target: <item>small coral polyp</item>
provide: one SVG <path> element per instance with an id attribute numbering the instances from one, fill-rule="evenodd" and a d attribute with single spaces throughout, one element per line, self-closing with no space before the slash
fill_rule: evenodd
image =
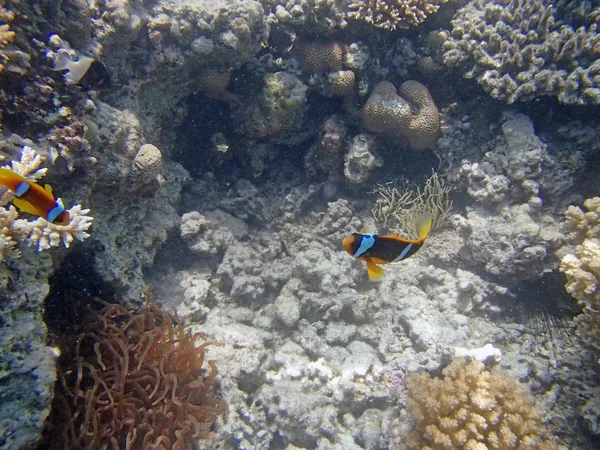
<path id="1" fill-rule="evenodd" d="M 61 375 L 63 391 L 58 397 L 53 414 L 57 432 L 62 432 L 61 448 L 70 449 L 184 449 L 195 448 L 197 441 L 206 437 L 217 415 L 225 413 L 228 405 L 221 397 L 208 394 L 218 370 L 213 361 L 208 361 L 209 368 L 204 368 L 206 347 L 215 344 L 210 342 L 197 343 L 205 338 L 199 333 L 189 335 L 176 314 L 175 321 L 157 305 L 146 305 L 137 315 L 121 306 L 109 304 L 91 318 L 78 340 L 74 357 L 75 363 Z"/>

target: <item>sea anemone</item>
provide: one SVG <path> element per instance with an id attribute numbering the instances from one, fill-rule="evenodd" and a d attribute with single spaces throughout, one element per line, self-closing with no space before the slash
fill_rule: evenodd
<path id="1" fill-rule="evenodd" d="M 194 449 L 199 439 L 206 438 L 217 416 L 226 413 L 227 404 L 221 397 L 209 393 L 217 372 L 214 361 L 208 361 L 209 368 L 203 368 L 207 346 L 216 344 L 206 341 L 201 333 L 188 334 L 176 313 L 173 318 L 156 305 L 147 304 L 137 315 L 118 304 L 107 304 L 104 308 L 92 315 L 78 339 L 73 352 L 73 363 L 60 374 L 61 384 L 50 419 L 53 428 L 49 446 L 53 448 L 76 449 L 118 448 L 127 450 L 140 449 Z"/>

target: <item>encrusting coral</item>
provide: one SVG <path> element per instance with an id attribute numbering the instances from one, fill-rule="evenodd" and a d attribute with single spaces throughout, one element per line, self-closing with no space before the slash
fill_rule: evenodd
<path id="1" fill-rule="evenodd" d="M 430 15 L 438 11 L 440 5 L 447 2 L 447 0 L 357 0 L 349 4 L 349 8 L 354 11 L 348 12 L 348 17 L 355 19 L 362 20 L 378 28 L 389 30 L 393 31 L 397 29 L 405 29 L 418 26 Z"/>
<path id="2" fill-rule="evenodd" d="M 393 84 L 387 81 L 382 81 L 376 85 L 361 111 L 362 123 L 369 131 L 378 132 L 386 132 L 406 136 L 412 148 L 417 149 L 429 148 L 436 144 L 440 131 L 440 119 L 437 107 L 427 88 L 419 82 L 412 80 L 403 82 L 397 93 Z"/>
<path id="3" fill-rule="evenodd" d="M 227 403 L 218 396 L 209 394 L 217 371 L 214 361 L 208 360 L 209 368 L 204 367 L 207 346 L 216 344 L 205 341 L 201 332 L 190 335 L 176 314 L 174 320 L 158 306 L 147 304 L 136 314 L 119 305 L 107 304 L 104 308 L 90 317 L 76 344 L 73 364 L 61 374 L 62 393 L 57 396 L 51 421 L 54 426 L 51 445 L 64 449 L 120 448 L 124 450 L 143 449 L 168 449 L 181 450 L 195 448 L 199 440 L 207 437 L 217 415 L 225 414 Z"/>
<path id="4" fill-rule="evenodd" d="M 469 361 L 464 358 L 457 358 L 442 371 L 443 378 L 432 378 L 426 371 L 411 375 L 406 382 L 408 393 L 407 408 L 413 419 L 415 428 L 408 433 L 403 444 L 396 449 L 466 450 L 555 449 L 566 450 L 566 447 L 556 444 L 542 422 L 543 413 L 535 404 L 532 397 L 523 386 L 515 380 L 485 370 L 484 364 L 479 361 Z"/>
<path id="5" fill-rule="evenodd" d="M 59 225 L 51 223 L 42 218 L 32 221 L 25 219 L 19 219 L 17 211 L 14 206 L 5 206 L 14 196 L 12 192 L 7 190 L 0 197 L 0 261 L 8 257 L 18 257 L 19 253 L 16 249 L 17 242 L 25 242 L 29 245 L 36 245 L 39 251 L 45 250 L 51 247 L 57 247 L 62 243 L 67 248 L 76 239 L 82 241 L 89 237 L 87 231 L 93 222 L 93 217 L 89 216 L 90 209 L 83 209 L 80 205 L 76 205 L 67 210 L 71 219 L 67 225 Z M 20 162 L 12 161 L 11 165 L 5 167 L 32 181 L 38 180 L 45 175 L 47 169 L 41 167 L 42 159 L 31 147 L 23 147 Z"/>

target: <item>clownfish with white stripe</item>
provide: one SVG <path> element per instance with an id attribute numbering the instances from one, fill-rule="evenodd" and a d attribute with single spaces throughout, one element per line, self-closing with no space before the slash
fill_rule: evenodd
<path id="1" fill-rule="evenodd" d="M 366 263 L 368 273 L 370 280 L 375 281 L 381 278 L 385 270 L 379 266 L 403 260 L 411 256 L 418 251 L 427 237 L 431 229 L 433 221 L 433 216 L 429 213 L 424 213 L 419 218 L 416 225 L 419 237 L 419 239 L 413 240 L 405 239 L 397 235 L 382 236 L 373 234 L 362 233 L 354 233 L 343 240 L 342 245 L 346 252 L 357 259 Z"/>
<path id="2" fill-rule="evenodd" d="M 36 215 L 56 225 L 66 225 L 70 222 L 70 218 L 69 214 L 60 203 L 56 201 L 52 193 L 52 188 L 48 185 L 42 186 L 34 182 L 30 181 L 18 174 L 6 168 L 0 168 L 0 185 L 10 189 L 16 196 L 13 200 L 13 204 L 21 211 Z"/>

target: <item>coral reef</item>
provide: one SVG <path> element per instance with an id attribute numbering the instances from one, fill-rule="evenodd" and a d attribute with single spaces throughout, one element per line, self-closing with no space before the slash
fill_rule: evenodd
<path id="1" fill-rule="evenodd" d="M 211 393 L 217 370 L 214 360 L 207 360 L 209 368 L 204 367 L 207 347 L 215 344 L 204 340 L 202 333 L 189 334 L 176 314 L 173 319 L 158 306 L 147 304 L 136 314 L 119 305 L 108 305 L 89 317 L 78 340 L 74 355 L 69 355 L 75 360 L 60 374 L 62 391 L 57 398 L 52 421 L 56 431 L 51 444 L 57 448 L 100 448 L 110 446 L 127 449 L 170 448 L 182 450 L 196 445 L 197 441 L 207 437 L 216 416 L 224 414 L 227 408 L 226 401 Z"/>
<path id="2" fill-rule="evenodd" d="M 318 32 L 323 31 L 327 32 L 337 28 L 343 28 L 347 27 L 345 2 L 341 2 L 336 0 L 260 0 L 268 13 L 268 20 L 276 24 L 282 24 L 301 25 L 307 29 Z"/>
<path id="3" fill-rule="evenodd" d="M 39 253 L 31 247 L 24 247 L 20 253 L 21 259 L 0 262 L 0 323 L 2 323 L 2 334 L 0 338 L 0 371 L 2 375 L 2 395 L 0 399 L 0 442 L 2 447 L 19 449 L 33 446 L 39 439 L 45 420 L 49 413 L 54 393 L 54 386 L 57 378 L 55 361 L 59 353 L 58 349 L 48 345 L 47 327 L 43 319 L 44 301 L 49 291 L 48 279 L 53 269 L 52 260 L 48 253 Z"/>
<path id="4" fill-rule="evenodd" d="M 305 168 L 309 176 L 326 175 L 329 180 L 338 180 L 342 175 L 343 161 L 344 157 L 343 150 L 343 146 L 347 133 L 347 129 L 342 119 L 338 115 L 327 118 L 322 125 L 317 138 L 317 142 L 311 147 L 304 157 L 305 163 Z"/>
<path id="5" fill-rule="evenodd" d="M 449 38 L 443 45 L 443 58 L 445 64 L 465 70 L 465 78 L 474 78 L 493 98 L 504 100 L 508 103 L 531 100 L 541 96 L 556 97 L 560 102 L 570 104 L 600 104 L 600 84 L 598 76 L 600 72 L 600 36 L 596 23 L 575 28 L 557 18 L 551 0 L 528 0 L 524 1 L 502 0 L 474 0 L 459 10 L 452 20 L 453 27 Z"/>
<path id="6" fill-rule="evenodd" d="M 407 380 L 408 399 L 407 406 L 416 428 L 406 436 L 406 443 L 398 448 L 415 449 L 427 448 L 438 449 L 515 449 L 526 448 L 567 450 L 565 446 L 557 445 L 542 422 L 543 414 L 525 388 L 516 381 L 498 374 L 486 371 L 483 363 L 459 357 L 442 371 L 443 378 L 433 378 L 428 374 L 423 372 L 411 375 Z"/>
<path id="7" fill-rule="evenodd" d="M 562 228 L 570 248 L 563 251 L 569 252 L 561 258 L 560 269 L 567 277 L 567 283 L 565 287 L 568 293 L 584 304 L 595 313 L 600 307 L 600 197 L 586 199 L 583 205 L 586 210 L 570 205 L 565 215 L 565 222 Z"/>
<path id="8" fill-rule="evenodd" d="M 285 135 L 297 130 L 301 126 L 305 108 L 307 88 L 298 77 L 287 72 L 277 72 L 265 74 L 263 90 L 258 101 L 254 101 L 237 111 L 236 119 L 239 123 L 240 132 L 245 134 L 248 139 L 254 140 L 270 136 Z"/>
<path id="9" fill-rule="evenodd" d="M 552 252 L 561 246 L 563 237 L 556 220 L 549 211 L 544 209 L 544 201 L 551 202 L 553 198 L 567 190 L 573 182 L 570 170 L 562 170 L 561 164 L 536 134 L 531 119 L 524 115 L 510 112 L 505 114 L 502 136 L 493 141 L 493 147 L 477 164 L 465 159 L 460 170 L 461 175 L 467 179 L 467 192 L 478 203 L 467 208 L 467 218 L 458 225 L 467 236 L 467 244 L 474 259 L 484 264 L 487 271 L 493 274 L 515 274 L 527 280 L 555 267 Z M 495 214 L 489 215 L 487 210 L 497 204 Z"/>
<path id="10" fill-rule="evenodd" d="M 386 132 L 400 135 L 407 138 L 411 147 L 415 149 L 422 149 L 431 147 L 436 144 L 440 131 L 440 120 L 438 110 L 427 88 L 417 81 L 410 80 L 402 83 L 397 93 L 392 83 L 385 81 L 378 83 L 375 87 L 361 111 L 362 123 L 369 131 L 378 132 Z"/>
<path id="11" fill-rule="evenodd" d="M 362 20 L 376 27 L 388 30 L 405 29 L 418 26 L 429 16 L 438 11 L 440 5 L 447 2 L 447 0 L 354 0 L 349 5 L 350 11 L 347 16 L 354 19 Z"/>

